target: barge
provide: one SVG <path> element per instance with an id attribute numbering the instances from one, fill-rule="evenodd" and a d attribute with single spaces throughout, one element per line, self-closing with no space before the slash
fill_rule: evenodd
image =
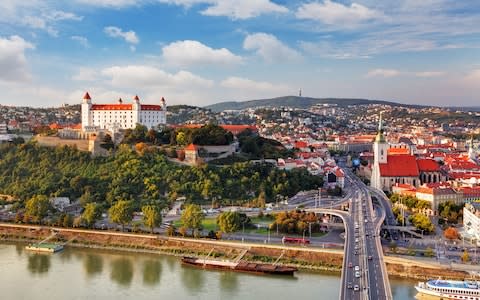
<path id="1" fill-rule="evenodd" d="M 253 263 L 245 262 L 225 261 L 213 260 L 190 257 L 182 257 L 182 264 L 198 267 L 210 269 L 229 270 L 241 272 L 254 273 L 261 274 L 284 275 L 293 275 L 298 269 L 294 267 L 276 265 L 276 264 Z"/>
<path id="2" fill-rule="evenodd" d="M 58 244 L 44 243 L 34 243 L 36 244 L 31 244 L 25 247 L 25 249 L 31 251 L 42 252 L 53 253 L 61 251 L 64 249 L 63 245 Z"/>

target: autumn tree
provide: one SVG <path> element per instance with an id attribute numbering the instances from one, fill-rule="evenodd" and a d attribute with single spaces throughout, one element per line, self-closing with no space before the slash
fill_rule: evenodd
<path id="1" fill-rule="evenodd" d="M 109 217 L 111 222 L 119 224 L 123 225 L 122 226 L 122 232 L 124 229 L 125 225 L 129 223 L 133 218 L 133 211 L 132 206 L 130 201 L 123 200 L 119 200 L 113 205 L 112 205 L 108 211 Z"/>
<path id="2" fill-rule="evenodd" d="M 446 238 L 452 240 L 457 240 L 459 238 L 459 234 L 456 228 L 452 227 L 448 227 L 444 232 L 445 239 Z"/>
<path id="3" fill-rule="evenodd" d="M 230 212 L 224 212 L 217 216 L 217 223 L 219 227 L 220 231 L 224 232 L 225 233 L 229 233 L 237 231 L 240 227 L 242 225 L 241 222 L 240 216 L 238 212 L 234 212 L 228 211 Z"/>
<path id="4" fill-rule="evenodd" d="M 36 195 L 31 198 L 27 201 L 25 206 L 26 210 L 25 211 L 25 215 L 32 219 L 35 223 L 40 221 L 46 216 L 48 212 L 51 207 L 48 197 L 43 195 Z"/>
<path id="5" fill-rule="evenodd" d="M 461 257 L 462 262 L 465 263 L 469 261 L 470 259 L 470 257 L 468 252 L 465 248 Z"/>
<path id="6" fill-rule="evenodd" d="M 142 208 L 143 218 L 143 222 L 145 226 L 151 229 L 151 233 L 153 233 L 155 227 L 160 225 L 162 220 L 162 217 L 159 209 L 158 206 L 152 205 L 143 205 Z"/>
<path id="7" fill-rule="evenodd" d="M 204 215 L 200 206 L 195 204 L 190 204 L 188 205 L 187 205 L 182 213 L 181 218 L 182 223 L 185 228 L 194 230 L 195 231 L 199 230 L 202 226 L 202 222 L 205 216 Z"/>
<path id="8" fill-rule="evenodd" d="M 101 211 L 100 207 L 97 203 L 91 202 L 92 203 L 87 203 L 84 210 L 82 214 L 82 219 L 86 224 L 89 227 L 93 227 L 96 221 L 100 219 L 101 215 Z"/>

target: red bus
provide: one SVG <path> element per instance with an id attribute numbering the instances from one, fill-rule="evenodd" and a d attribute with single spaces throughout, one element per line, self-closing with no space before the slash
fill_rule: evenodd
<path id="1" fill-rule="evenodd" d="M 282 244 L 288 243 L 295 244 L 301 244 L 305 245 L 306 244 L 310 244 L 310 240 L 303 238 L 296 238 L 283 236 L 282 239 Z"/>

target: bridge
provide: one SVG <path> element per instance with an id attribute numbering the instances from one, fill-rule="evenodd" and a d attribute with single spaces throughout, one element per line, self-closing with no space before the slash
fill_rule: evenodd
<path id="1" fill-rule="evenodd" d="M 305 210 L 317 213 L 328 214 L 340 217 L 344 223 L 345 233 L 344 257 L 341 280 L 340 300 L 361 299 L 393 299 L 385 263 L 383 257 L 383 252 L 380 239 L 380 229 L 387 216 L 388 207 L 384 207 L 386 204 L 380 200 L 381 207 L 380 214 L 375 216 L 369 188 L 355 176 L 348 171 L 346 175 L 354 190 L 350 195 L 349 204 L 349 212 L 334 209 L 322 208 L 309 208 Z M 339 204 L 344 204 L 347 200 L 341 199 Z M 338 206 L 338 203 L 332 206 Z"/>

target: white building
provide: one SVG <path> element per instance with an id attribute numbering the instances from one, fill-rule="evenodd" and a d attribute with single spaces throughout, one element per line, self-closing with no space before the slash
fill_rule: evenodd
<path id="1" fill-rule="evenodd" d="M 470 204 L 466 203 L 463 209 L 463 220 L 465 236 L 468 238 L 477 240 L 477 244 L 480 239 L 480 210 L 479 203 L 474 202 Z"/>
<path id="2" fill-rule="evenodd" d="M 160 105 L 153 105 L 141 104 L 138 96 L 135 96 L 133 103 L 129 104 L 123 103 L 122 99 L 119 99 L 117 104 L 92 104 L 91 98 L 88 92 L 84 95 L 81 107 L 81 111 L 82 130 L 87 131 L 94 131 L 98 129 L 107 129 L 114 131 L 117 129 L 125 129 L 134 128 L 137 123 L 145 126 L 151 128 L 161 124 L 166 124 L 166 103 L 164 98 L 161 99 Z"/>

